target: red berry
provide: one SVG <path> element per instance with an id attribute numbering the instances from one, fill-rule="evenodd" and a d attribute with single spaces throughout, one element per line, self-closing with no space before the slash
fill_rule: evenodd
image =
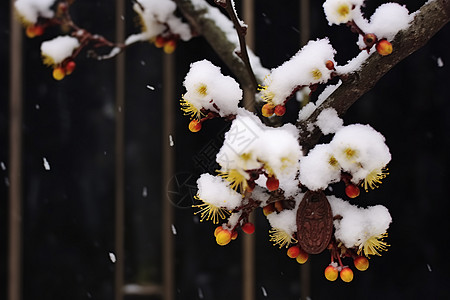
<path id="1" fill-rule="evenodd" d="M 166 42 L 163 48 L 163 49 L 166 54 L 170 54 L 174 52 L 176 48 L 176 41 L 174 40 L 170 40 Z"/>
<path id="2" fill-rule="evenodd" d="M 274 176 L 269 176 L 266 182 L 266 186 L 269 191 L 274 191 L 278 189 L 279 187 L 279 180 Z"/>
<path id="3" fill-rule="evenodd" d="M 377 39 L 376 35 L 372 33 L 369 33 L 364 35 L 363 40 L 367 47 L 370 48 L 376 43 Z"/>
<path id="4" fill-rule="evenodd" d="M 334 70 L 334 62 L 330 60 L 327 60 L 325 64 L 326 68 L 330 70 Z"/>
<path id="5" fill-rule="evenodd" d="M 349 267 L 345 267 L 341 270 L 340 274 L 340 278 L 345 282 L 351 282 L 353 279 L 353 272 Z"/>
<path id="6" fill-rule="evenodd" d="M 297 258 L 300 254 L 300 248 L 297 246 L 291 246 L 287 251 L 287 255 L 291 258 Z"/>
<path id="7" fill-rule="evenodd" d="M 391 54 L 393 50 L 392 44 L 388 41 L 385 39 L 381 39 L 376 45 L 376 49 L 379 54 L 383 56 L 385 56 Z"/>
<path id="8" fill-rule="evenodd" d="M 245 224 L 241 227 L 243 232 L 247 233 L 248 234 L 253 234 L 255 230 L 255 227 L 253 223 L 247 223 Z"/>
<path id="9" fill-rule="evenodd" d="M 338 277 L 338 275 L 339 273 L 337 268 L 332 265 L 330 265 L 325 269 L 324 274 L 327 280 L 331 281 L 335 281 Z"/>
<path id="10" fill-rule="evenodd" d="M 274 114 L 274 110 L 275 106 L 271 103 L 268 103 L 264 104 L 261 110 L 264 117 L 269 117 L 273 115 Z"/>
<path id="11" fill-rule="evenodd" d="M 284 115 L 286 111 L 286 107 L 283 105 L 277 105 L 276 107 L 275 105 L 274 111 L 275 115 L 279 116 L 283 116 Z"/>
<path id="12" fill-rule="evenodd" d="M 158 48 L 162 48 L 166 44 L 167 40 L 163 37 L 159 35 L 155 38 L 155 40 L 154 45 Z"/>
<path id="13" fill-rule="evenodd" d="M 202 126 L 200 122 L 194 119 L 193 121 L 192 119 L 188 126 L 190 131 L 192 132 L 196 132 L 200 131 Z"/>
<path id="14" fill-rule="evenodd" d="M 364 271 L 368 269 L 369 265 L 369 262 L 367 258 L 362 256 L 359 256 L 354 259 L 354 264 L 357 270 L 358 269 L 360 271 Z"/>
<path id="15" fill-rule="evenodd" d="M 360 192 L 360 190 L 356 185 L 352 184 L 348 184 L 345 188 L 345 192 L 348 197 L 351 198 L 355 198 L 359 196 Z"/>
<path id="16" fill-rule="evenodd" d="M 66 75 L 70 75 L 74 70 L 76 66 L 76 63 L 75 62 L 71 60 L 72 61 L 67 62 L 66 67 L 65 65 L 65 69 Z"/>

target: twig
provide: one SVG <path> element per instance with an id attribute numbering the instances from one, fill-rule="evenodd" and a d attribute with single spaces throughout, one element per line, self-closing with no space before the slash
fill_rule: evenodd
<path id="1" fill-rule="evenodd" d="M 240 50 L 235 53 L 240 57 L 244 64 L 247 70 L 250 80 L 252 84 L 252 89 L 256 94 L 258 85 L 249 59 L 245 37 L 247 29 L 246 27 L 241 25 L 237 16 L 237 13 L 234 7 L 232 0 L 216 0 L 216 3 L 220 5 L 225 9 L 232 21 L 236 30 L 239 40 Z"/>

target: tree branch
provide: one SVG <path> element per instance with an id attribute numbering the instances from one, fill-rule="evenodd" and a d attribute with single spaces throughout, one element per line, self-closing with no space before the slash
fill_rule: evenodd
<path id="1" fill-rule="evenodd" d="M 249 75 L 249 72 L 245 63 L 235 54 L 235 50 L 239 47 L 237 36 L 233 27 L 231 27 L 232 33 L 236 38 L 231 40 L 227 33 L 227 29 L 219 27 L 215 19 L 218 15 L 212 15 L 217 8 L 211 6 L 205 2 L 204 5 L 194 5 L 191 0 L 174 0 L 181 12 L 191 25 L 196 32 L 204 37 L 218 55 L 238 79 L 241 84 L 246 88 L 255 89 L 255 83 Z M 258 81 L 262 82 L 264 78 L 257 78 Z M 230 23 L 231 26 L 233 24 L 227 19 Z"/>
<path id="2" fill-rule="evenodd" d="M 308 131 L 308 124 L 314 123 L 321 112 L 325 109 L 330 108 L 334 108 L 341 117 L 353 103 L 354 104 L 360 97 L 373 88 L 378 81 L 383 76 L 398 63 L 422 47 L 445 25 L 450 21 L 450 0 L 435 0 L 428 2 L 420 8 L 410 26 L 405 30 L 398 33 L 392 42 L 394 50 L 392 54 L 387 56 L 382 56 L 375 53 L 369 57 L 359 70 L 344 77 L 343 82 L 306 120 L 297 123 L 297 126 L 300 130 L 300 142 L 304 150 L 307 151 L 314 147 L 322 135 L 320 130 L 316 125 L 312 131 Z"/>

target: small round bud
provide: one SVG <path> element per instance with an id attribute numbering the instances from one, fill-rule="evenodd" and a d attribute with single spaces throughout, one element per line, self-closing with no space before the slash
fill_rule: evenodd
<path id="1" fill-rule="evenodd" d="M 286 107 L 283 105 L 277 105 L 276 107 L 275 105 L 274 111 L 275 115 L 279 116 L 283 116 L 284 115 L 286 111 Z"/>
<path id="2" fill-rule="evenodd" d="M 325 269 L 324 274 L 327 280 L 331 281 L 335 281 L 338 277 L 339 273 L 337 268 L 331 265 L 330 265 Z"/>
<path id="3" fill-rule="evenodd" d="M 247 223 L 245 224 L 241 227 L 243 232 L 245 232 L 247 234 L 253 234 L 255 230 L 255 227 L 253 223 Z"/>
<path id="4" fill-rule="evenodd" d="M 377 38 L 375 34 L 371 33 L 368 33 L 364 35 L 363 40 L 367 47 L 370 48 L 377 42 Z"/>
<path id="5" fill-rule="evenodd" d="M 366 257 L 360 256 L 359 256 L 354 259 L 354 264 L 357 270 L 358 269 L 360 271 L 364 271 L 368 269 L 369 265 L 369 261 Z"/>
<path id="6" fill-rule="evenodd" d="M 266 186 L 269 191 L 274 191 L 278 189 L 279 187 L 279 180 L 274 176 L 269 176 L 266 182 Z"/>
<path id="7" fill-rule="evenodd" d="M 198 121 L 194 119 L 195 120 L 191 120 L 188 127 L 191 132 L 196 132 L 200 131 L 202 127 L 201 122 Z"/>
<path id="8" fill-rule="evenodd" d="M 227 245 L 230 242 L 232 238 L 232 233 L 228 230 L 224 229 L 220 231 L 219 231 L 216 236 L 216 242 L 221 246 Z"/>
<path id="9" fill-rule="evenodd" d="M 393 49 L 392 44 L 388 41 L 385 39 L 381 40 L 376 44 L 376 49 L 379 54 L 383 56 L 386 56 L 392 53 Z"/>
<path id="10" fill-rule="evenodd" d="M 274 204 L 272 203 L 269 204 L 263 207 L 263 212 L 265 216 L 266 216 L 274 212 L 275 210 Z"/>
<path id="11" fill-rule="evenodd" d="M 360 190 L 356 185 L 352 184 L 348 184 L 345 188 L 345 192 L 348 197 L 351 198 L 355 198 L 359 196 L 360 192 Z"/>
<path id="12" fill-rule="evenodd" d="M 175 51 L 176 47 L 176 41 L 174 40 L 170 40 L 166 42 L 163 48 L 163 49 L 166 54 L 171 54 Z"/>
<path id="13" fill-rule="evenodd" d="M 65 70 L 61 67 L 57 67 L 53 69 L 53 73 L 52 74 L 54 79 L 60 81 L 58 80 L 62 80 L 65 76 Z"/>
<path id="14" fill-rule="evenodd" d="M 76 64 L 75 62 L 71 60 L 72 61 L 67 62 L 66 67 L 65 65 L 65 69 L 66 75 L 70 75 L 74 70 L 76 68 Z"/>
<path id="15" fill-rule="evenodd" d="M 224 230 L 222 226 L 218 226 L 215 230 L 214 232 L 214 236 L 217 237 L 217 235 L 220 231 Z"/>
<path id="16" fill-rule="evenodd" d="M 309 254 L 301 249 L 300 248 L 300 252 L 299 254 L 296 258 L 296 260 L 299 264 L 303 264 L 308 260 L 309 256 Z"/>
<path id="17" fill-rule="evenodd" d="M 334 62 L 330 60 L 327 60 L 325 64 L 326 68 L 329 70 L 334 70 Z"/>
<path id="18" fill-rule="evenodd" d="M 299 256 L 300 252 L 300 248 L 297 246 L 291 246 L 287 251 L 287 255 L 291 258 L 297 258 Z"/>
<path id="19" fill-rule="evenodd" d="M 159 35 L 155 38 L 154 45 L 158 48 L 162 48 L 166 44 L 167 40 L 163 37 Z"/>
<path id="20" fill-rule="evenodd" d="M 345 282 L 351 282 L 353 279 L 353 272 L 349 267 L 345 267 L 341 270 L 340 274 L 340 278 Z"/>
<path id="21" fill-rule="evenodd" d="M 233 231 L 231 236 L 231 240 L 236 240 L 238 236 L 238 232 L 237 231 Z"/>
<path id="22" fill-rule="evenodd" d="M 274 114 L 274 110 L 275 106 L 274 105 L 270 103 L 265 103 L 267 104 L 264 104 L 261 110 L 264 117 L 269 117 L 273 115 Z"/>

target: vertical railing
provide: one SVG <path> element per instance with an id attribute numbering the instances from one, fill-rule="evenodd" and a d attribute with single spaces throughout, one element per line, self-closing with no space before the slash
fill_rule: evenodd
<path id="1" fill-rule="evenodd" d="M 174 264 L 173 266 L 174 244 L 172 231 L 173 217 L 173 208 L 170 201 L 167 198 L 167 185 L 174 173 L 174 150 L 169 143 L 169 134 L 174 138 L 175 122 L 174 112 L 175 88 L 175 58 L 173 54 L 165 54 L 163 61 L 163 121 L 162 144 L 163 165 L 162 174 L 162 190 L 163 194 L 162 201 L 162 211 L 163 215 L 162 228 L 162 247 L 163 287 L 163 300 L 174 300 Z"/>
<path id="2" fill-rule="evenodd" d="M 125 254 L 124 247 L 125 199 L 125 180 L 124 176 L 125 166 L 125 155 L 124 151 L 125 145 L 125 61 L 125 55 L 121 54 L 116 59 L 116 72 L 115 95 L 116 107 L 115 141 L 115 253 L 116 257 L 115 270 L 115 300 L 123 300 Z M 125 14 L 125 0 L 116 0 L 116 13 L 115 17 L 116 27 L 116 34 L 115 38 L 117 42 L 123 42 L 125 39 L 125 22 L 123 17 Z"/>
<path id="3" fill-rule="evenodd" d="M 300 20 L 299 24 L 300 28 L 300 46 L 304 46 L 309 40 L 310 36 L 310 0 L 300 0 L 300 16 L 299 20 Z M 311 276 L 311 262 L 307 261 L 300 269 L 300 277 L 301 295 L 301 299 L 304 300 L 311 298 L 311 284 L 310 280 Z"/>
<path id="4" fill-rule="evenodd" d="M 255 236 L 245 234 L 243 240 L 242 256 L 243 266 L 242 274 L 243 278 L 243 292 L 242 299 L 247 300 L 251 300 L 255 299 Z M 255 45 L 254 40 L 254 0 L 245 0 L 242 4 L 243 18 L 247 25 L 246 42 L 248 47 L 253 50 Z M 255 95 L 255 91 L 247 89 L 244 92 L 244 105 L 249 111 L 254 111 Z M 250 221 L 254 223 L 254 216 L 250 215 Z"/>
<path id="5" fill-rule="evenodd" d="M 10 91 L 9 100 L 9 180 L 9 213 L 8 268 L 8 300 L 21 300 L 22 258 L 22 195 L 21 191 L 22 181 L 22 166 L 21 162 L 22 146 L 22 33 L 21 26 L 15 17 L 14 8 L 14 1 L 11 0 L 10 23 L 10 44 L 9 87 Z"/>

